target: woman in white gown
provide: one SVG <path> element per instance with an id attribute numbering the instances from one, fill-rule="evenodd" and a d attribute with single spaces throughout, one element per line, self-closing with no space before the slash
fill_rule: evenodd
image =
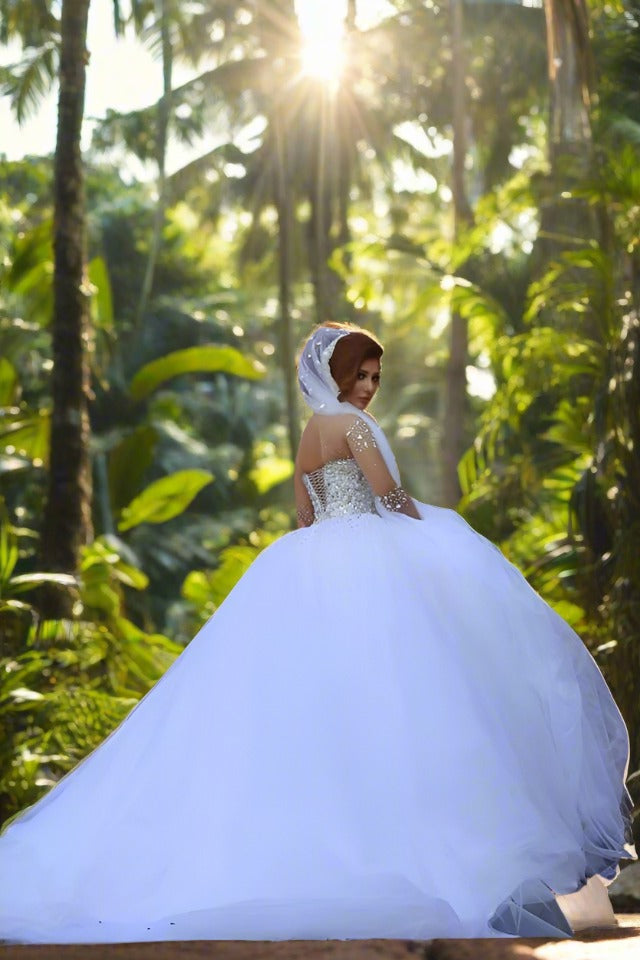
<path id="1" fill-rule="evenodd" d="M 369 334 L 327 324 L 314 332 L 300 354 L 299 378 L 303 396 L 314 412 L 302 438 L 294 479 L 301 526 L 263 550 L 230 595 L 152 690 L 104 743 L 7 828 L 0 839 L 0 939 L 23 942 L 80 942 L 209 939 L 253 940 L 537 936 L 569 937 L 591 922 L 615 923 L 606 891 L 623 858 L 634 858 L 626 776 L 630 743 L 624 721 L 594 660 L 573 630 L 541 599 L 503 555 L 454 512 L 413 501 L 401 488 L 397 467 L 383 432 L 365 409 L 378 385 L 381 349 Z"/>

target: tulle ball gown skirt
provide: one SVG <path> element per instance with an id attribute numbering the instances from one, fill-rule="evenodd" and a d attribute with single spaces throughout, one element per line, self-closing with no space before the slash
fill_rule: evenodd
<path id="1" fill-rule="evenodd" d="M 595 662 L 575 633 L 544 603 L 500 552 L 451 511 L 419 505 L 424 520 L 369 514 L 330 519 L 284 536 L 262 553 L 212 618 L 153 689 L 99 748 L 5 830 L 0 840 L 0 939 L 23 942 L 80 942 L 207 939 L 249 940 L 535 936 L 572 936 L 571 895 L 603 899 L 621 858 L 633 858 L 627 773 L 629 745 L 626 727 Z"/>

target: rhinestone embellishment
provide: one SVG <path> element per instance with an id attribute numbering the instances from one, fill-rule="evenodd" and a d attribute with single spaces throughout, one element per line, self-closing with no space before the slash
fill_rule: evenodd
<path id="1" fill-rule="evenodd" d="M 409 497 L 401 486 L 398 485 L 385 494 L 380 496 L 380 500 L 384 507 L 391 511 L 401 511 L 409 501 Z"/>
<path id="2" fill-rule="evenodd" d="M 314 510 L 316 523 L 331 518 L 367 513 L 376 514 L 374 497 L 367 481 L 355 460 L 351 458 L 328 461 L 320 468 L 310 473 L 303 474 L 302 478 L 309 493 Z"/>
<path id="3" fill-rule="evenodd" d="M 357 453 L 361 452 L 367 449 L 377 448 L 377 444 L 372 432 L 366 423 L 361 418 L 356 418 L 347 430 L 345 435 L 349 444 L 350 449 Z"/>

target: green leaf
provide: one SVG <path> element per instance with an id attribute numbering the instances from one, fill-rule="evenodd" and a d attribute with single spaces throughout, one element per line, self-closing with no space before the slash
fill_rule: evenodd
<path id="1" fill-rule="evenodd" d="M 14 367 L 6 357 L 0 357 L 0 406 L 5 407 L 10 406 L 15 403 L 17 390 L 17 373 Z"/>
<path id="2" fill-rule="evenodd" d="M 213 590 L 211 580 L 214 574 L 214 571 L 193 570 L 186 577 L 183 583 L 181 591 L 183 597 L 202 609 L 206 608 L 208 612 L 213 613 L 215 606 L 212 596 Z"/>
<path id="3" fill-rule="evenodd" d="M 17 237 L 14 243 L 11 266 L 5 278 L 7 287 L 12 293 L 17 294 L 28 309 L 29 325 L 37 324 L 40 328 L 48 326 L 52 312 L 53 294 L 52 286 L 53 268 L 53 254 L 52 241 L 53 227 L 52 220 L 47 217 L 37 226 Z"/>
<path id="4" fill-rule="evenodd" d="M 94 326 L 107 330 L 113 330 L 114 317 L 111 290 L 111 286 L 106 263 L 102 257 L 95 257 L 90 262 L 88 268 L 89 280 L 95 289 L 91 304 L 91 314 Z"/>
<path id="5" fill-rule="evenodd" d="M 553 607 L 558 614 L 568 623 L 573 626 L 584 619 L 584 610 L 576 604 L 566 600 L 561 600 L 553 603 Z"/>
<path id="6" fill-rule="evenodd" d="M 143 590 L 147 588 L 149 581 L 147 575 L 142 571 L 122 561 L 112 566 L 112 576 L 119 582 L 133 589 L 139 590 Z"/>
<path id="7" fill-rule="evenodd" d="M 82 595 L 82 599 L 84 606 L 91 610 L 99 610 L 110 616 L 116 616 L 121 606 L 119 594 L 108 582 L 101 578 L 90 580 L 86 578 L 83 584 Z"/>
<path id="8" fill-rule="evenodd" d="M 157 439 L 157 432 L 152 426 L 146 425 L 134 430 L 110 451 L 108 462 L 108 480 L 112 506 L 115 512 L 121 510 L 140 490 L 144 473 L 152 461 Z"/>
<path id="9" fill-rule="evenodd" d="M 215 570 L 193 570 L 188 574 L 183 583 L 181 592 L 183 597 L 196 607 L 202 620 L 209 618 L 223 601 L 255 559 L 260 550 L 249 546 L 236 546 L 224 550 L 221 555 L 221 565 Z"/>
<path id="10" fill-rule="evenodd" d="M 83 548 L 80 569 L 84 585 L 91 587 L 100 582 L 111 583 L 112 587 L 114 581 L 136 590 L 144 590 L 148 585 L 148 578 L 145 573 L 132 563 L 126 562 L 122 559 L 121 552 L 129 552 L 123 542 L 118 543 L 118 539 L 112 535 L 103 535 Z"/>
<path id="11" fill-rule="evenodd" d="M 262 378 L 265 371 L 263 365 L 246 357 L 235 348 L 227 346 L 204 345 L 180 350 L 151 362 L 140 369 L 131 381 L 131 393 L 135 400 L 143 399 L 165 382 L 178 376 L 190 373 L 202 373 L 221 372 L 254 380 Z"/>
<path id="12" fill-rule="evenodd" d="M 244 574 L 260 552 L 258 548 L 247 546 L 235 546 L 224 549 L 221 554 L 222 563 L 211 575 L 210 584 L 214 603 L 219 606 Z"/>
<path id="13" fill-rule="evenodd" d="M 115 626 L 120 636 L 128 642 L 140 643 L 145 644 L 149 647 L 171 654 L 175 657 L 181 653 L 183 649 L 181 645 L 171 640 L 163 634 L 150 634 L 146 633 L 129 620 L 123 617 L 116 618 Z"/>
<path id="14" fill-rule="evenodd" d="M 14 529 L 10 526 L 3 503 L 2 504 L 0 530 L 0 587 L 3 587 L 10 579 L 19 557 L 18 541 Z"/>
<path id="15" fill-rule="evenodd" d="M 33 47 L 27 47 L 21 61 L 9 68 L 3 68 L 2 94 L 8 95 L 18 123 L 21 124 L 36 111 L 42 100 L 49 92 L 56 77 L 58 60 L 58 46 L 56 37 L 38 43 Z"/>
<path id="16" fill-rule="evenodd" d="M 256 487 L 259 494 L 265 494 L 273 487 L 288 479 L 293 473 L 294 467 L 293 462 L 289 459 L 272 456 L 258 461 L 255 466 L 249 473 L 249 477 Z"/>
<path id="17" fill-rule="evenodd" d="M 19 593 L 28 591 L 36 588 L 45 583 L 53 583 L 62 586 L 76 586 L 77 582 L 76 578 L 70 575 L 58 573 L 33 573 L 12 577 L 9 583 L 12 593 Z"/>
<path id="18" fill-rule="evenodd" d="M 261 551 L 259 547 L 244 545 L 238 545 L 222 550 L 220 566 L 215 570 L 193 570 L 188 574 L 183 583 L 181 592 L 183 597 L 195 605 L 203 615 L 210 616 L 223 601 L 253 562 Z"/>
<path id="19" fill-rule="evenodd" d="M 10 415 L 3 418 L 4 422 L 0 430 L 0 450 L 8 450 L 9 453 L 24 457 L 40 466 L 48 462 L 49 446 L 50 420 L 48 411 L 41 411 L 31 414 L 20 411 L 17 415 Z"/>
<path id="20" fill-rule="evenodd" d="M 186 470 L 176 472 L 151 484 L 122 511 L 122 517 L 118 525 L 120 530 L 124 531 L 143 523 L 162 523 L 180 514 L 187 508 L 198 493 L 215 478 L 210 472 L 201 470 Z"/>

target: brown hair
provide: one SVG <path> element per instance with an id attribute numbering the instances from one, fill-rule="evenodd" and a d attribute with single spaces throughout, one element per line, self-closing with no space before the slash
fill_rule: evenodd
<path id="1" fill-rule="evenodd" d="M 319 329 L 327 327 L 342 330 L 347 330 L 349 334 L 338 339 L 329 362 L 330 371 L 340 390 L 338 397 L 340 401 L 351 391 L 356 381 L 357 375 L 363 361 L 374 358 L 379 360 L 383 354 L 383 347 L 374 334 L 354 324 L 328 321 L 316 326 L 306 338 L 305 342 Z"/>

